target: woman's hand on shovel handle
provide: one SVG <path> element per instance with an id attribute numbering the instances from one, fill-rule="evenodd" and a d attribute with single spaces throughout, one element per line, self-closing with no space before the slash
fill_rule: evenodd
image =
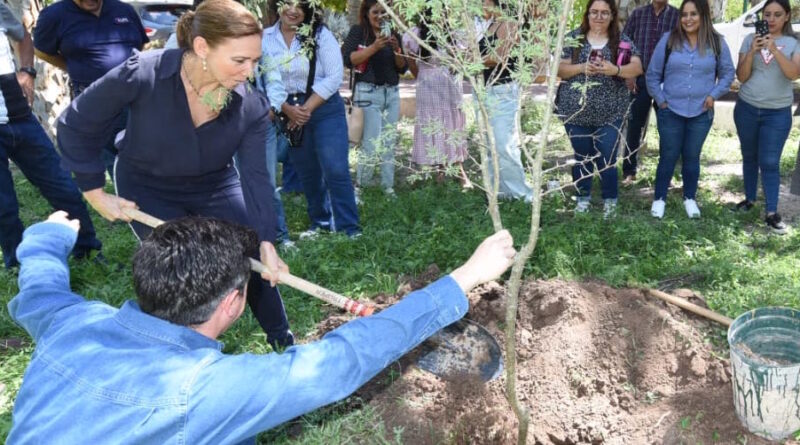
<path id="1" fill-rule="evenodd" d="M 136 203 L 117 196 L 106 193 L 100 188 L 83 192 L 84 197 L 95 210 L 104 218 L 110 221 L 122 220 L 127 222 L 131 222 L 131 218 L 123 212 L 123 208 L 130 208 L 137 209 Z"/>
<path id="2" fill-rule="evenodd" d="M 480 244 L 467 262 L 450 274 L 465 293 L 480 284 L 490 281 L 499 277 L 512 265 L 517 252 L 513 246 L 513 238 L 507 230 L 502 230 L 487 238 Z"/>
<path id="3" fill-rule="evenodd" d="M 271 286 L 273 287 L 279 283 L 279 273 L 289 273 L 289 268 L 279 257 L 273 245 L 270 242 L 264 241 L 260 245 L 260 260 L 266 267 L 268 271 L 261 274 L 261 277 L 265 280 L 269 281 Z"/>

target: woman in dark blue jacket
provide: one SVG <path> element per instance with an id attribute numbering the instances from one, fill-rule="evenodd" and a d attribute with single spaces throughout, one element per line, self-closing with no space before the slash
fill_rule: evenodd
<path id="1" fill-rule="evenodd" d="M 267 99 L 246 84 L 261 57 L 261 26 L 247 9 L 232 0 L 207 0 L 194 12 L 187 12 L 178 23 L 179 49 L 137 54 L 90 86 L 68 108 L 59 119 L 58 138 L 63 154 L 63 165 L 72 172 L 87 201 L 107 220 L 129 220 L 122 208 L 136 206 L 160 219 L 172 219 L 189 215 L 201 215 L 219 217 L 254 227 L 259 234 L 261 259 L 275 275 L 278 270 L 288 270 L 271 245 L 275 235 L 275 219 L 272 207 L 272 193 L 265 155 L 266 135 L 272 128 Z M 248 302 L 273 346 L 293 344 L 293 340 L 277 289 L 266 284 L 254 274 L 249 284 Z M 117 196 L 105 193 L 101 143 L 111 130 L 114 116 L 124 107 L 131 107 L 125 135 L 119 143 L 115 182 Z M 149 228 L 134 222 L 132 227 L 139 238 L 149 233 Z M 241 171 L 237 172 L 232 163 L 233 154 L 238 154 Z"/>

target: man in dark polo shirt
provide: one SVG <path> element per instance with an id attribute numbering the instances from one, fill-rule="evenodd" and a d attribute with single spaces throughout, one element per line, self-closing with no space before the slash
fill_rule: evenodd
<path id="1" fill-rule="evenodd" d="M 133 49 L 140 50 L 149 41 L 139 17 L 133 7 L 118 0 L 63 0 L 52 4 L 41 11 L 34 32 L 34 43 L 37 57 L 68 72 L 70 78 L 71 96 L 75 97 L 92 83 L 131 56 Z M 112 138 L 107 144 L 104 159 L 109 174 L 113 176 L 113 164 L 116 153 Z M 115 133 L 125 128 L 128 113 L 122 112 Z"/>
<path id="2" fill-rule="evenodd" d="M 649 4 L 635 9 L 631 14 L 625 26 L 623 33 L 633 40 L 635 47 L 641 51 L 642 71 L 646 73 L 655 47 L 662 35 L 673 29 L 680 16 L 679 10 L 668 4 L 668 0 L 654 0 Z M 623 184 L 630 184 L 635 181 L 638 165 L 637 156 L 644 138 L 653 101 L 647 91 L 644 74 L 635 79 L 628 79 L 627 83 L 634 96 L 627 124 L 627 132 L 623 155 Z"/>
<path id="3" fill-rule="evenodd" d="M 9 166 L 9 159 L 14 163 L 55 209 L 67 211 L 72 217 L 80 220 L 81 226 L 73 253 L 77 257 L 87 257 L 92 250 L 99 250 L 102 244 L 96 238 L 94 228 L 81 194 L 67 172 L 61 169 L 59 157 L 41 125 L 34 117 L 29 106 L 30 96 L 21 85 L 31 84 L 36 72 L 31 68 L 33 64 L 33 46 L 30 35 L 5 4 L 0 3 L 0 246 L 5 267 L 10 268 L 18 265 L 15 252 L 22 239 L 23 225 L 19 215 L 19 207 Z M 22 68 L 15 70 L 14 60 L 8 38 L 18 41 L 19 60 Z"/>

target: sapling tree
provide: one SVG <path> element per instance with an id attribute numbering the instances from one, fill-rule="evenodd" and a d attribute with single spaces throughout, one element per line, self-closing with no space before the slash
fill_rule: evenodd
<path id="1" fill-rule="evenodd" d="M 470 86 L 473 92 L 478 137 L 476 141 L 480 154 L 481 182 L 488 201 L 488 211 L 495 231 L 505 228 L 499 202 L 499 184 L 501 173 L 498 161 L 498 150 L 490 118 L 498 106 L 490 91 L 499 80 L 495 74 L 485 81 L 483 75 L 486 60 L 490 59 L 500 68 L 509 68 L 521 94 L 516 99 L 518 127 L 520 106 L 528 98 L 531 85 L 543 73 L 548 81 L 546 103 L 553 103 L 557 85 L 556 81 L 559 59 L 550 55 L 561 54 L 568 19 L 572 9 L 573 0 L 532 2 L 528 0 L 506 0 L 500 2 L 501 7 L 493 10 L 489 20 L 505 23 L 507 32 L 504 39 L 498 39 L 482 51 L 479 46 L 481 21 L 484 16 L 484 3 L 479 0 L 396 0 L 390 4 L 385 0 L 378 0 L 385 9 L 387 15 L 403 33 L 409 30 L 409 23 L 425 20 L 429 31 L 427 39 L 413 38 L 444 66 L 463 77 Z M 543 179 L 542 165 L 553 122 L 552 107 L 546 107 L 541 121 L 539 137 L 523 139 L 521 146 L 526 171 L 533 193 L 527 238 L 520 248 L 507 283 L 507 306 L 505 320 L 506 396 L 518 420 L 518 444 L 527 443 L 530 408 L 522 404 L 517 394 L 516 362 L 516 323 L 519 295 L 524 269 L 534 250 L 538 241 Z"/>

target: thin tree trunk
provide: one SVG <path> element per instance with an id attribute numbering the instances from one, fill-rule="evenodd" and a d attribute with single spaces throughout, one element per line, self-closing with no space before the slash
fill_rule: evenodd
<path id="1" fill-rule="evenodd" d="M 346 8 L 348 22 L 351 26 L 359 23 L 359 19 L 358 15 L 361 2 L 360 0 L 348 0 Z"/>

